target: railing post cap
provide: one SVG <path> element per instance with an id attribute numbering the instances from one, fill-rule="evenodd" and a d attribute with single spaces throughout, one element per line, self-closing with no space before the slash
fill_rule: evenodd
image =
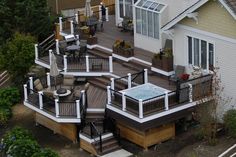
<path id="1" fill-rule="evenodd" d="M 38 46 L 37 42 L 36 44 L 33 45 Z"/>
<path id="2" fill-rule="evenodd" d="M 29 79 L 33 79 L 32 75 L 31 77 L 30 75 Z"/>
<path id="3" fill-rule="evenodd" d="M 107 86 L 107 88 L 110 88 L 112 86 Z"/>
<path id="4" fill-rule="evenodd" d="M 144 99 L 139 99 L 139 102 L 142 102 L 143 100 Z"/>
<path id="5" fill-rule="evenodd" d="M 63 55 L 64 58 L 68 57 L 66 56 L 68 55 Z"/>
<path id="6" fill-rule="evenodd" d="M 115 78 L 111 78 L 109 79 L 113 81 L 114 79 Z"/>
<path id="7" fill-rule="evenodd" d="M 168 91 L 163 92 L 166 94 L 168 94 Z"/>
<path id="8" fill-rule="evenodd" d="M 84 93 L 85 91 L 86 90 L 81 90 L 81 93 Z"/>
<path id="9" fill-rule="evenodd" d="M 43 91 L 38 91 L 39 94 L 43 94 Z"/>
<path id="10" fill-rule="evenodd" d="M 131 76 L 131 73 L 128 73 L 128 76 Z"/>
<path id="11" fill-rule="evenodd" d="M 50 75 L 50 73 L 48 72 L 45 74 Z"/>
<path id="12" fill-rule="evenodd" d="M 52 52 L 52 49 L 49 49 L 49 52 Z"/>
<path id="13" fill-rule="evenodd" d="M 59 100 L 60 99 L 55 99 L 55 102 L 58 102 Z"/>
<path id="14" fill-rule="evenodd" d="M 80 101 L 81 100 L 76 100 L 76 103 L 79 103 Z"/>
<path id="15" fill-rule="evenodd" d="M 56 39 L 54 40 L 57 42 L 60 40 Z"/>
<path id="16" fill-rule="evenodd" d="M 27 87 L 27 84 L 22 85 L 25 87 Z"/>

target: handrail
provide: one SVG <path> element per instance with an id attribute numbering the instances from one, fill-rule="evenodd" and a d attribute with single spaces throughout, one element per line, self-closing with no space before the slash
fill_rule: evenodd
<path id="1" fill-rule="evenodd" d="M 90 122 L 90 130 L 91 136 L 90 134 L 91 138 L 93 138 L 97 143 L 96 136 L 94 139 L 93 134 L 93 129 L 98 137 L 99 135 L 99 144 L 100 152 L 102 152 L 102 136 L 101 132 L 98 131 L 94 123 L 95 122 Z"/>

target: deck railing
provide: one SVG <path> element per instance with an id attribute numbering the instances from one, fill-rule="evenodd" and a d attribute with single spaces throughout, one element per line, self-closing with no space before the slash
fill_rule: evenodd
<path id="1" fill-rule="evenodd" d="M 172 109 L 185 104 L 200 100 L 203 98 L 210 96 L 211 94 L 212 75 L 207 75 L 205 76 L 204 76 L 179 83 L 179 87 L 176 91 L 164 92 L 164 94 L 144 100 L 140 99 L 138 100 L 133 98 L 129 96 L 123 91 L 118 91 L 114 89 L 112 89 L 109 85 L 107 88 L 107 101 L 108 99 L 107 105 L 111 105 L 116 108 L 120 110 L 136 116 L 140 118 L 141 119 L 145 117 L 151 116 L 151 115 Z"/>

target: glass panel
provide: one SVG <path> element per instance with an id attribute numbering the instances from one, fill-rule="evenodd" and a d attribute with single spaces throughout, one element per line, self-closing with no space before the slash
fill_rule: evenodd
<path id="1" fill-rule="evenodd" d="M 141 23 L 142 25 L 141 21 L 142 23 L 141 18 L 141 9 L 137 8 L 136 9 L 136 33 L 140 33 L 141 35 Z"/>
<path id="2" fill-rule="evenodd" d="M 143 8 L 147 8 L 154 2 L 148 1 L 147 1 L 143 6 Z"/>
<path id="3" fill-rule="evenodd" d="M 147 11 L 146 10 L 142 10 L 142 33 L 143 35 L 147 35 L 147 14 L 146 16 Z"/>
<path id="4" fill-rule="evenodd" d="M 159 39 L 159 14 L 157 13 L 153 13 L 154 19 L 154 38 Z"/>
<path id="5" fill-rule="evenodd" d="M 150 11 L 146 12 L 148 13 L 148 36 L 153 37 L 153 13 Z"/>
<path id="6" fill-rule="evenodd" d="M 142 6 L 145 1 L 146 3 L 146 0 L 142 0 L 136 5 L 138 6 Z"/>
<path id="7" fill-rule="evenodd" d="M 188 37 L 188 63 L 191 64 L 192 64 L 192 37 Z"/>
<path id="8" fill-rule="evenodd" d="M 150 10 L 154 10 L 157 6 L 158 4 L 157 3 L 153 3 L 149 8 Z"/>
<path id="9" fill-rule="evenodd" d="M 165 5 L 159 4 L 157 8 L 154 10 L 160 12 L 164 6 Z"/>
<path id="10" fill-rule="evenodd" d="M 207 65 L 207 42 L 202 40 L 201 41 L 201 68 L 206 69 Z"/>
<path id="11" fill-rule="evenodd" d="M 120 17 L 124 18 L 122 17 L 124 17 L 124 13 L 123 10 L 124 12 L 123 0 L 119 0 L 119 9 Z"/>
<path id="12" fill-rule="evenodd" d="M 132 0 L 125 0 L 125 16 L 128 17 L 132 18 Z"/>
<path id="13" fill-rule="evenodd" d="M 214 67 L 214 45 L 210 43 L 209 44 L 209 70 L 215 70 L 213 69 Z"/>
<path id="14" fill-rule="evenodd" d="M 194 38 L 194 64 L 195 66 L 199 66 L 199 39 Z"/>

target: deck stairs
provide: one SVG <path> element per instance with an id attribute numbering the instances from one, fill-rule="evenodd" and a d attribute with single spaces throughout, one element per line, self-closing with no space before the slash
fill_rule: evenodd
<path id="1" fill-rule="evenodd" d="M 6 71 L 4 71 L 0 73 L 0 88 L 2 88 L 7 87 L 10 83 L 10 76 L 8 72 Z"/>

